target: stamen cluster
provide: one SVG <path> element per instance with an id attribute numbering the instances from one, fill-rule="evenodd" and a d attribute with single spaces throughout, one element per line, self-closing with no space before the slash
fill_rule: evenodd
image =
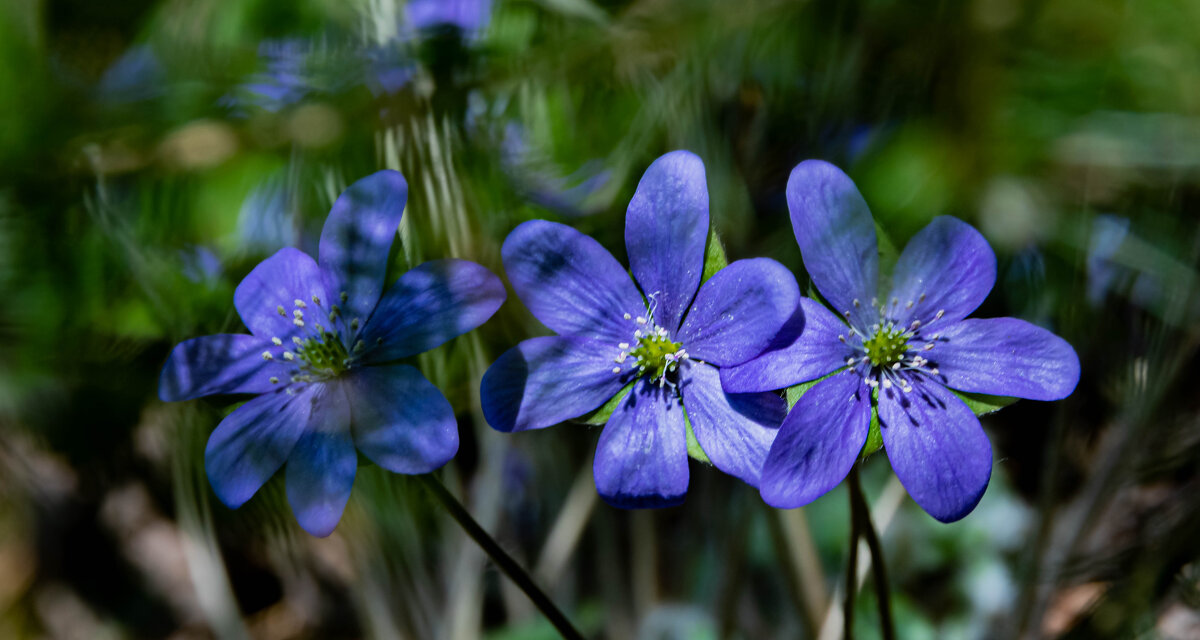
<path id="1" fill-rule="evenodd" d="M 649 373 L 651 382 L 658 382 L 660 388 L 669 385 L 674 386 L 674 382 L 667 375 L 676 372 L 681 363 L 689 360 L 689 355 L 680 342 L 673 341 L 665 328 L 655 325 L 652 313 L 648 318 L 640 316 L 635 319 L 626 312 L 624 319 L 634 321 L 637 327 L 633 333 L 633 343 L 622 342 L 617 345 L 620 350 L 614 361 L 617 365 L 611 370 L 615 375 L 628 372 L 621 365 L 631 358 L 633 359 L 629 371 L 636 371 L 636 375 Z"/>
<path id="2" fill-rule="evenodd" d="M 339 304 L 330 304 L 327 312 L 319 295 L 313 294 L 310 299 L 314 309 L 310 309 L 310 303 L 300 299 L 294 299 L 291 315 L 293 325 L 300 329 L 300 334 L 291 337 L 292 349 L 281 349 L 277 354 L 269 350 L 262 352 L 263 360 L 274 360 L 278 357 L 295 365 L 290 376 L 289 383 L 307 383 L 331 379 L 345 373 L 366 347 L 362 339 L 355 342 L 352 348 L 348 347 L 358 330 L 360 323 L 358 318 L 351 319 L 348 323 L 343 320 Z M 288 313 L 282 304 L 274 309 L 279 316 L 287 317 Z M 271 342 L 276 347 L 283 347 L 284 341 L 279 337 L 272 337 Z M 348 294 L 342 291 L 339 296 L 342 305 L 348 300 Z M 270 376 L 271 384 L 280 384 L 279 376 Z M 323 323 L 327 317 L 330 328 L 326 328 Z M 288 388 L 288 393 L 295 393 L 294 388 Z M 313 320 L 314 315 L 320 322 Z"/>
<path id="3" fill-rule="evenodd" d="M 851 339 L 839 334 L 839 340 L 853 347 L 853 355 L 846 359 L 846 366 L 858 368 L 866 383 L 873 388 L 891 389 L 894 385 L 904 392 L 912 392 L 912 386 L 904 372 L 921 374 L 935 377 L 939 375 L 939 371 L 924 354 L 934 349 L 940 338 L 940 333 L 924 333 L 933 324 L 944 316 L 945 310 L 939 310 L 929 322 L 924 324 L 919 320 L 914 320 L 907 325 L 898 325 L 894 314 L 899 310 L 900 300 L 894 297 L 890 304 L 881 304 L 874 298 L 870 305 L 879 311 L 879 322 L 872 324 L 865 333 L 850 325 Z M 916 303 L 925 301 L 925 293 L 918 300 L 905 302 L 905 309 L 911 309 Z M 843 314 L 848 320 L 853 313 L 847 309 Z M 856 298 L 853 303 L 856 308 L 861 305 Z"/>

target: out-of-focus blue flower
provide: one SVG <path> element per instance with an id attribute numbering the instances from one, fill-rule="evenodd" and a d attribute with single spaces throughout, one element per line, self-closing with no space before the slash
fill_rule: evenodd
<path id="1" fill-rule="evenodd" d="M 258 265 L 237 287 L 233 303 L 252 334 L 221 334 L 192 339 L 176 345 L 161 373 L 159 395 L 164 401 L 180 401 L 213 394 L 259 394 L 225 418 L 210 437 L 205 454 L 206 471 L 217 497 L 233 509 L 247 501 L 286 461 L 287 498 L 300 525 L 312 535 L 325 536 L 334 531 L 349 497 L 357 466 L 356 448 L 382 468 L 401 474 L 427 473 L 445 464 L 457 452 L 458 436 L 453 410 L 443 394 L 415 368 L 395 361 L 426 351 L 482 324 L 500 307 L 506 295 L 501 281 L 486 268 L 465 260 L 429 261 L 403 274 L 386 293 L 382 292 L 389 251 L 407 199 L 407 185 L 399 172 L 382 171 L 356 182 L 336 200 L 320 238 L 319 261 L 296 249 L 286 247 Z"/>
<path id="2" fill-rule="evenodd" d="M 126 104 L 144 101 L 159 97 L 166 91 L 166 72 L 150 46 L 144 45 L 133 46 L 119 57 L 103 74 L 96 87 L 97 96 L 101 101 L 113 104 Z"/>
<path id="3" fill-rule="evenodd" d="M 286 180 L 277 177 L 263 182 L 253 188 L 241 207 L 238 217 L 238 245 L 244 249 L 265 254 L 287 246 L 300 246 L 299 222 L 291 190 Z"/>
<path id="4" fill-rule="evenodd" d="M 595 202 L 593 196 L 607 185 L 612 173 L 595 161 L 587 163 L 571 175 L 561 176 L 550 161 L 540 157 L 527 141 L 523 128 L 513 122 L 504 129 L 504 137 L 501 143 L 502 165 L 524 198 L 542 207 L 564 216 L 574 217 L 592 214 L 604 207 L 603 203 Z"/>
<path id="5" fill-rule="evenodd" d="M 508 236 L 501 252 L 511 284 L 533 315 L 559 335 L 527 339 L 501 356 L 483 376 L 481 393 L 484 416 L 495 429 L 507 432 L 544 428 L 595 410 L 628 386 L 630 392 L 617 403 L 600 437 L 594 463 L 597 491 L 608 503 L 621 507 L 659 507 L 681 503 L 688 487 L 687 422 L 707 457 L 720 469 L 757 487 L 761 466 L 786 407 L 775 393 L 727 394 L 721 385 L 719 369 L 742 363 L 764 351 L 797 310 L 799 291 L 792 273 L 769 258 L 735 261 L 701 284 L 709 226 L 708 197 L 703 162 L 691 152 L 675 151 L 658 158 L 644 174 L 627 211 L 625 238 L 633 279 L 609 252 L 592 239 L 564 225 L 538 220 L 523 223 Z"/>
<path id="6" fill-rule="evenodd" d="M 938 217 L 914 237 L 897 260 L 891 294 L 878 300 L 878 254 L 873 219 L 863 198 L 847 175 L 828 163 L 810 160 L 795 167 L 786 190 L 793 226 L 806 268 L 819 292 L 837 312 L 809 299 L 802 300 L 806 320 L 803 331 L 793 344 L 721 373 L 726 390 L 763 391 L 820 379 L 800 399 L 782 425 L 762 470 L 761 492 L 766 503 L 785 509 L 805 505 L 833 488 L 847 475 L 867 440 L 872 412 L 877 411 L 884 445 L 894 471 L 915 501 L 934 518 L 947 523 L 964 517 L 980 500 L 991 477 L 992 448 L 975 415 L 951 390 L 1042 400 L 1060 399 L 1072 393 L 1079 379 L 1079 361 L 1071 345 L 1048 331 L 1015 318 L 965 319 L 988 295 L 996 279 L 996 259 L 986 240 L 972 227 L 953 217 Z"/>
<path id="7" fill-rule="evenodd" d="M 207 286 L 212 286 L 220 279 L 222 272 L 222 267 L 220 259 L 212 250 L 203 246 L 196 246 L 185 250 L 181 250 L 179 255 L 182 262 L 181 272 L 184 277 L 195 284 Z"/>
<path id="8" fill-rule="evenodd" d="M 422 30 L 446 26 L 456 27 L 467 37 L 475 37 L 488 25 L 491 15 L 491 0 L 412 0 L 405 5 L 406 25 L 417 30 Z"/>
<path id="9" fill-rule="evenodd" d="M 274 113 L 299 102 L 314 92 L 315 84 L 309 64 L 311 46 L 307 41 L 294 38 L 264 41 L 259 46 L 258 55 L 266 68 L 252 76 L 231 95 L 224 99 L 225 104 L 239 110 L 252 106 Z"/>
<path id="10" fill-rule="evenodd" d="M 1094 306 L 1099 306 L 1122 275 L 1129 275 L 1115 262 L 1114 257 L 1128 235 L 1130 223 L 1129 218 L 1101 214 L 1093 220 L 1086 261 L 1087 281 L 1087 301 Z"/>

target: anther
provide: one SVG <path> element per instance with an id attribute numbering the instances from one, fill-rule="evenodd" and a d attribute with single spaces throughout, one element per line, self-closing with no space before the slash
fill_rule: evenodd
<path id="1" fill-rule="evenodd" d="M 901 366 L 901 362 L 896 362 L 890 367 L 894 370 L 899 370 Z"/>
<path id="2" fill-rule="evenodd" d="M 618 344 L 618 347 L 623 350 L 627 350 L 631 346 L 628 344 L 630 343 L 622 342 Z"/>
<path id="3" fill-rule="evenodd" d="M 286 317 L 286 312 L 283 306 L 282 305 L 278 305 L 277 307 L 277 311 L 280 316 L 282 316 Z"/>
<path id="4" fill-rule="evenodd" d="M 943 317 L 945 313 L 944 308 L 943 310 L 939 310 L 935 315 L 935 319 L 939 319 Z"/>
<path id="5" fill-rule="evenodd" d="M 628 313 L 624 313 L 623 315 L 623 319 L 628 320 L 632 319 L 631 318 L 631 315 Z"/>
<path id="6" fill-rule="evenodd" d="M 339 298 L 342 303 L 343 303 L 347 302 L 348 298 L 348 296 L 347 292 L 343 291 L 339 293 Z"/>
<path id="7" fill-rule="evenodd" d="M 292 337 L 292 341 L 297 347 L 303 346 L 303 342 L 299 337 L 294 336 Z"/>
<path id="8" fill-rule="evenodd" d="M 360 325 L 358 317 L 351 320 L 350 326 L 353 331 L 357 331 Z"/>
<path id="9" fill-rule="evenodd" d="M 857 361 L 854 357 L 850 357 L 845 360 L 847 366 L 853 366 Z"/>
<path id="10" fill-rule="evenodd" d="M 304 301 L 299 299 L 295 299 L 294 302 L 294 306 L 301 308 L 305 308 L 308 306 L 307 305 Z"/>
<path id="11" fill-rule="evenodd" d="M 359 352 L 363 350 L 365 348 L 365 344 L 362 340 L 358 340 L 353 349 L 355 352 Z"/>
<path id="12" fill-rule="evenodd" d="M 845 310 L 844 312 L 843 310 L 843 314 L 848 320 L 851 314 L 852 313 L 848 310 Z"/>
<path id="13" fill-rule="evenodd" d="M 860 301 L 856 298 L 852 300 L 852 303 L 855 308 L 859 308 L 860 306 Z"/>
<path id="14" fill-rule="evenodd" d="M 273 360 L 273 358 L 272 354 L 268 351 L 264 351 L 262 354 L 262 359 L 266 361 Z"/>
<path id="15" fill-rule="evenodd" d="M 926 293 L 921 293 L 917 301 L 922 303 L 924 302 L 926 298 Z"/>
<path id="16" fill-rule="evenodd" d="M 320 298 L 315 294 L 311 296 L 311 299 L 314 304 L 320 305 L 321 303 Z"/>
<path id="17" fill-rule="evenodd" d="M 294 311 L 293 309 L 293 316 L 296 318 L 303 318 L 303 311 L 299 309 L 295 309 Z"/>
<path id="18" fill-rule="evenodd" d="M 611 370 L 613 374 L 618 374 L 622 371 L 620 367 L 613 367 L 612 370 Z"/>
<path id="19" fill-rule="evenodd" d="M 915 330 L 921 326 L 921 324 L 920 320 L 914 320 L 910 325 L 910 330 Z"/>
<path id="20" fill-rule="evenodd" d="M 914 306 L 914 302 L 911 300 L 909 300 L 906 304 L 906 309 L 910 309 Z"/>
<path id="21" fill-rule="evenodd" d="M 640 316 L 636 318 L 636 323 L 639 325 L 645 325 L 647 322 L 646 318 Z"/>
<path id="22" fill-rule="evenodd" d="M 892 305 L 895 306 L 899 304 L 899 299 L 895 297 L 892 300 Z"/>
<path id="23" fill-rule="evenodd" d="M 290 361 L 294 360 L 294 355 L 292 352 L 288 351 L 284 351 L 282 355 L 286 360 Z"/>
<path id="24" fill-rule="evenodd" d="M 279 378 L 274 376 L 273 376 L 269 378 L 269 382 L 272 384 L 278 384 L 279 382 Z"/>
<path id="25" fill-rule="evenodd" d="M 298 318 L 294 318 L 292 323 L 296 326 L 300 327 L 304 327 L 305 325 L 304 321 L 302 319 Z"/>
<path id="26" fill-rule="evenodd" d="M 930 374 L 935 376 L 939 375 L 939 369 L 936 367 L 932 367 L 929 372 Z"/>
<path id="27" fill-rule="evenodd" d="M 337 313 L 335 312 L 330 312 L 328 315 L 329 320 L 331 323 L 335 321 L 337 317 Z"/>
<path id="28" fill-rule="evenodd" d="M 273 344 L 277 346 L 281 346 L 282 342 L 280 338 L 276 337 L 272 337 L 271 340 Z"/>
<path id="29" fill-rule="evenodd" d="M 892 387 L 892 383 L 890 379 L 885 377 L 882 381 L 882 385 L 884 389 L 889 389 Z"/>
<path id="30" fill-rule="evenodd" d="M 847 342 L 846 341 L 846 339 L 844 335 L 839 334 L 838 337 L 839 341 L 843 343 Z"/>
<path id="31" fill-rule="evenodd" d="M 876 297 L 872 297 L 871 302 L 871 306 L 873 307 L 877 307 L 878 305 L 878 298 Z"/>
<path id="32" fill-rule="evenodd" d="M 933 349 L 935 345 L 933 344 L 935 343 L 928 343 L 923 346 L 923 350 L 928 351 Z"/>

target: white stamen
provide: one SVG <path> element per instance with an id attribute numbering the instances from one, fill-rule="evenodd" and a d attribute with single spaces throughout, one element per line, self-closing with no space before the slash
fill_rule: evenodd
<path id="1" fill-rule="evenodd" d="M 628 313 L 624 313 L 623 315 L 623 319 L 628 320 L 632 319 L 631 318 L 631 315 Z"/>
<path id="2" fill-rule="evenodd" d="M 839 334 L 838 338 L 840 342 L 845 343 L 846 341 L 846 339 L 844 335 Z"/>
<path id="3" fill-rule="evenodd" d="M 860 301 L 856 298 L 852 300 L 852 303 L 855 308 L 859 308 L 860 306 Z"/>
<path id="4" fill-rule="evenodd" d="M 618 374 L 621 372 L 621 368 L 619 367 L 613 367 L 612 369 L 612 373 L 614 374 Z"/>
<path id="5" fill-rule="evenodd" d="M 618 344 L 618 347 L 623 350 L 627 350 L 631 346 L 628 344 L 630 343 L 622 342 Z"/>
<path id="6" fill-rule="evenodd" d="M 290 361 L 294 360 L 294 355 L 292 352 L 288 351 L 284 351 L 282 355 L 286 360 Z"/>
<path id="7" fill-rule="evenodd" d="M 923 350 L 928 351 L 933 349 L 935 345 L 933 344 L 935 343 L 926 343 L 928 344 L 924 345 Z"/>
<path id="8" fill-rule="evenodd" d="M 304 321 L 299 318 L 294 318 L 292 323 L 296 326 L 300 327 L 304 327 L 305 325 Z"/>
<path id="9" fill-rule="evenodd" d="M 273 360 L 273 358 L 272 354 L 268 351 L 264 351 L 262 354 L 262 359 L 266 361 Z"/>
<path id="10" fill-rule="evenodd" d="M 351 320 L 350 326 L 352 330 L 357 331 L 359 327 L 360 323 L 358 318 L 355 318 Z"/>
<path id="11" fill-rule="evenodd" d="M 315 294 L 311 296 L 311 299 L 314 304 L 320 305 L 321 303 L 320 298 Z"/>
<path id="12" fill-rule="evenodd" d="M 276 337 L 272 337 L 271 340 L 273 344 L 277 346 L 281 346 L 282 342 L 280 338 Z"/>
<path id="13" fill-rule="evenodd" d="M 882 381 L 882 385 L 884 389 L 889 389 L 892 387 L 892 383 L 890 379 L 885 377 Z"/>
<path id="14" fill-rule="evenodd" d="M 299 346 L 303 346 L 303 341 L 298 337 L 293 336 L 292 341 L 295 345 Z"/>
<path id="15" fill-rule="evenodd" d="M 899 370 L 901 366 L 901 362 L 897 362 L 893 364 L 891 368 L 894 370 Z"/>
<path id="16" fill-rule="evenodd" d="M 935 319 L 939 319 L 943 317 L 945 313 L 944 308 L 943 310 L 939 310 L 935 315 Z"/>
<path id="17" fill-rule="evenodd" d="M 906 309 L 910 309 L 914 306 L 914 302 L 910 300 L 906 304 Z"/>
<path id="18" fill-rule="evenodd" d="M 921 326 L 921 324 L 920 320 L 914 320 L 910 325 L 910 330 L 915 330 Z"/>
<path id="19" fill-rule="evenodd" d="M 303 311 L 299 309 L 295 309 L 294 311 L 293 309 L 293 316 L 296 318 L 303 318 Z"/>
<path id="20" fill-rule="evenodd" d="M 283 306 L 279 305 L 278 307 L 277 305 L 277 311 L 280 316 L 282 316 L 286 317 L 286 312 Z"/>
<path id="21" fill-rule="evenodd" d="M 639 325 L 645 325 L 647 322 L 646 318 L 640 316 L 636 318 L 636 323 Z"/>
<path id="22" fill-rule="evenodd" d="M 273 376 L 269 378 L 269 382 L 272 384 L 278 384 L 280 378 Z"/>
<path id="23" fill-rule="evenodd" d="M 850 357 L 846 359 L 846 365 L 848 366 L 852 366 L 856 363 L 856 359 L 852 357 Z"/>
<path id="24" fill-rule="evenodd" d="M 299 308 L 305 308 L 308 306 L 307 305 L 304 301 L 299 299 L 295 299 L 294 302 L 294 306 L 298 307 Z"/>

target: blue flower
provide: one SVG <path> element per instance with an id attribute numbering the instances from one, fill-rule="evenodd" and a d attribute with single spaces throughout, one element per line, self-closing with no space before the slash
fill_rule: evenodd
<path id="1" fill-rule="evenodd" d="M 735 261 L 701 284 L 709 226 L 708 197 L 703 163 L 693 154 L 680 150 L 661 156 L 647 169 L 627 210 L 625 240 L 633 277 L 596 241 L 564 225 L 538 220 L 523 223 L 508 236 L 501 251 L 511 285 L 534 316 L 559 335 L 527 339 L 501 356 L 484 375 L 481 392 L 484 415 L 493 428 L 507 432 L 543 428 L 590 413 L 628 387 L 630 392 L 617 402 L 599 439 L 593 468 L 598 493 L 609 503 L 621 507 L 658 507 L 680 503 L 689 482 L 687 424 L 703 451 L 716 467 L 757 487 L 761 466 L 786 407 L 775 393 L 727 394 L 720 383 L 720 368 L 743 363 L 764 351 L 797 310 L 799 291 L 792 273 L 770 259 Z"/>
<path id="2" fill-rule="evenodd" d="M 161 374 L 159 394 L 164 401 L 180 401 L 213 394 L 258 394 L 224 419 L 209 438 L 205 454 L 206 472 L 217 496 L 232 509 L 244 504 L 286 461 L 286 493 L 299 524 L 312 535 L 325 536 L 333 531 L 349 498 L 357 466 L 356 448 L 382 468 L 405 474 L 427 473 L 453 458 L 458 448 L 457 424 L 450 403 L 416 368 L 396 361 L 429 350 L 484 323 L 506 298 L 501 280 L 485 268 L 469 261 L 451 259 L 426 262 L 402 275 L 387 291 L 383 291 L 388 254 L 407 199 L 407 183 L 397 171 L 381 171 L 356 182 L 336 200 L 319 242 L 319 262 L 297 249 L 284 248 L 254 268 L 235 290 L 234 305 L 252 334 L 221 334 L 192 339 L 175 346 Z"/>
<path id="3" fill-rule="evenodd" d="M 1048 331 L 1014 318 L 964 319 L 988 296 L 996 278 L 996 259 L 986 240 L 972 227 L 952 217 L 939 217 L 913 238 L 898 259 L 890 295 L 878 298 L 878 254 L 873 222 L 868 207 L 848 176 L 828 163 L 809 160 L 795 167 L 788 182 L 787 197 L 793 226 L 806 268 L 816 288 L 837 312 L 804 298 L 805 328 L 793 344 L 721 373 L 727 390 L 747 392 L 775 389 L 819 379 L 800 399 L 782 425 L 762 470 L 761 494 L 767 503 L 784 509 L 805 505 L 833 488 L 847 475 L 867 441 L 872 413 L 877 410 L 883 443 L 895 473 L 916 502 L 934 518 L 947 523 L 962 518 L 978 504 L 991 477 L 992 447 L 972 410 L 950 390 L 1041 400 L 1061 399 L 1073 392 L 1079 377 L 1079 360 L 1070 345 Z"/>

